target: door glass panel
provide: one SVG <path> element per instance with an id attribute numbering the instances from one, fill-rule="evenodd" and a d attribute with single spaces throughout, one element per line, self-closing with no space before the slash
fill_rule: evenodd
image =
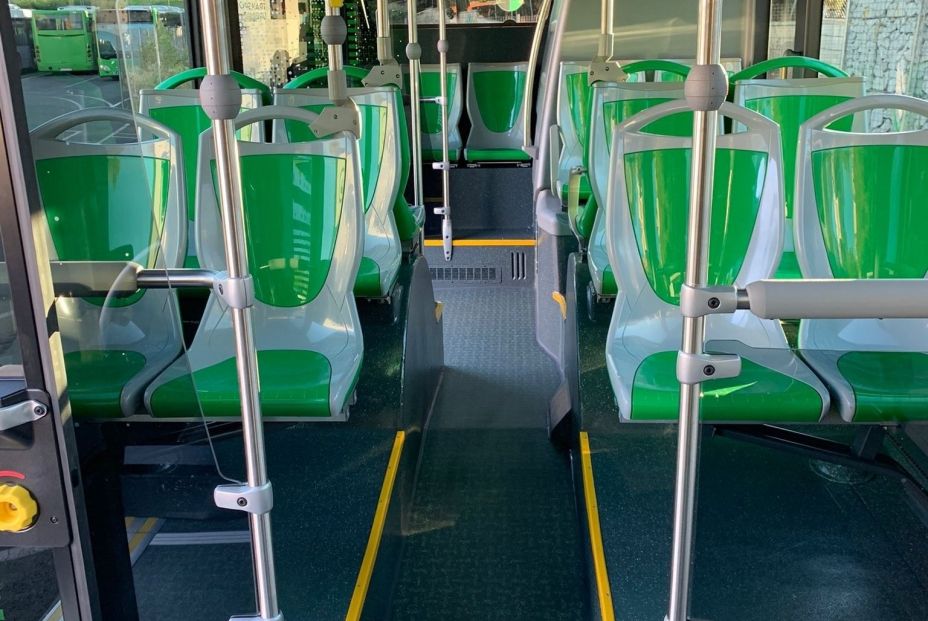
<path id="1" fill-rule="evenodd" d="M 175 289 L 169 278 L 162 288 L 137 289 L 134 276 L 142 268 L 164 278 L 165 268 L 181 268 L 196 237 L 195 223 L 188 219 L 187 185 L 179 140 L 140 113 L 139 93 L 190 67 L 189 21 L 184 9 L 163 5 L 118 9 L 95 7 L 60 10 L 72 36 L 81 39 L 83 51 L 61 45 L 60 29 L 33 29 L 34 12 L 23 8 L 16 18 L 23 72 L 20 76 L 33 157 L 40 209 L 33 219 L 37 241 L 57 265 L 51 273 L 59 294 L 54 309 L 64 363 L 71 413 L 78 425 L 80 470 L 90 527 L 106 534 L 94 537 L 93 548 L 104 618 L 125 618 L 125 607 L 136 606 L 141 619 L 189 619 L 192 610 L 225 618 L 254 611 L 251 557 L 245 513 L 216 509 L 212 490 L 221 483 L 243 479 L 241 430 L 236 416 L 206 421 L 200 403 L 200 373 L 215 366 L 235 366 L 231 332 L 218 332 L 198 341 L 204 311 L 218 303 L 208 289 Z M 19 561 L 19 550 L 0 550 L 0 619 L 61 619 L 46 552 Z M 12 321 L 0 291 L 0 391 L 17 358 Z M 220 388 L 237 400 L 235 372 L 223 375 Z M 23 589 L 15 576 L 23 565 L 36 568 L 24 574 L 36 585 Z M 191 582 L 213 581 L 204 589 L 191 590 Z M 92 118 L 74 116 L 81 111 L 98 113 Z M 92 67 L 74 66 L 79 59 Z"/>

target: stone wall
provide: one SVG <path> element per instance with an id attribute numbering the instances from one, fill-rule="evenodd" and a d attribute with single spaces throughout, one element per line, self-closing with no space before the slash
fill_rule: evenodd
<path id="1" fill-rule="evenodd" d="M 843 63 L 843 68 L 850 74 L 865 77 L 866 93 L 898 93 L 928 99 L 928 0 L 849 0 Z M 912 122 L 895 117 L 894 113 L 877 112 L 870 117 L 871 129 L 888 129 Z M 928 126 L 928 122 L 921 120 L 916 124 L 921 127 Z"/>

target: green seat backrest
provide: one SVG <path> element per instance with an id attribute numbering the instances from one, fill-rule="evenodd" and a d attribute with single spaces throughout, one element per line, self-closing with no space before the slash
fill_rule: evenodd
<path id="1" fill-rule="evenodd" d="M 659 298 L 668 303 L 677 305 L 686 266 L 686 243 L 689 201 L 691 154 L 690 147 L 628 153 L 624 157 L 629 211 L 642 265 L 652 288 Z M 733 283 L 740 272 L 755 226 L 763 188 L 763 176 L 759 173 L 766 168 L 767 156 L 766 152 L 721 148 L 716 151 L 709 251 L 709 285 L 725 285 Z"/>
<path id="2" fill-rule="evenodd" d="M 182 90 L 142 90 L 140 97 L 140 111 L 175 131 L 181 139 L 186 186 L 187 206 L 187 216 L 192 228 L 196 215 L 196 171 L 199 147 L 199 137 L 202 132 L 211 127 L 211 122 L 200 104 L 198 91 L 190 89 Z M 259 107 L 262 102 L 262 93 L 256 89 L 242 89 L 242 112 Z M 261 126 L 249 126 L 236 133 L 239 139 L 251 141 L 263 141 L 263 130 Z M 188 249 L 185 267 L 200 267 L 191 243 Z"/>
<path id="3" fill-rule="evenodd" d="M 442 125 L 441 114 L 441 107 L 437 102 L 425 101 L 420 104 L 422 132 L 428 134 L 440 134 Z M 439 72 L 422 72 L 420 78 L 421 89 L 420 94 L 422 98 L 435 98 L 441 96 Z M 453 100 L 458 87 L 457 74 L 449 72 L 446 76 L 446 85 L 449 102 Z"/>
<path id="4" fill-rule="evenodd" d="M 363 201 L 365 213 L 371 207 L 383 162 L 388 126 L 387 107 L 362 104 L 358 106 L 361 125 L 361 135 L 358 142 L 363 184 Z M 308 126 L 289 120 L 284 123 L 286 142 L 306 142 L 316 140 L 316 136 Z M 333 104 L 326 103 L 302 106 L 302 108 L 317 114 Z"/>
<path id="5" fill-rule="evenodd" d="M 925 216 L 925 192 L 928 187 L 928 144 L 861 144 L 814 151 L 811 156 L 812 180 L 816 207 L 829 267 L 834 278 L 924 278 L 928 269 L 928 220 Z"/>
<path id="6" fill-rule="evenodd" d="M 254 276 L 255 298 L 271 307 L 292 307 L 305 305 L 316 298 L 327 278 L 332 260 L 341 213 L 346 174 L 344 159 L 315 155 L 263 154 L 240 157 L 243 189 L 244 220 L 250 272 Z"/>
<path id="7" fill-rule="evenodd" d="M 526 71 L 512 70 L 476 71 L 472 76 L 475 98 L 481 119 L 486 128 L 495 133 L 504 133 L 511 130 L 519 117 L 522 106 L 526 81 Z"/>
<path id="8" fill-rule="evenodd" d="M 780 125 L 785 171 L 785 200 L 787 217 L 791 219 L 793 212 L 796 157 L 800 126 L 807 120 L 829 108 L 863 94 L 863 81 L 858 78 L 815 78 L 792 80 L 752 80 L 735 84 L 735 102 L 759 113 L 776 122 Z M 846 117 L 834 123 L 832 129 L 846 131 L 854 130 L 854 117 Z"/>

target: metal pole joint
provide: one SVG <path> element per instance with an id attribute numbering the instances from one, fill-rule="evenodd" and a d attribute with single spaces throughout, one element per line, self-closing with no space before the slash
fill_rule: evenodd
<path id="1" fill-rule="evenodd" d="M 738 289 L 734 286 L 697 287 L 683 284 L 680 293 L 680 308 L 683 316 L 693 318 L 714 314 L 729 314 L 738 310 Z"/>
<path id="2" fill-rule="evenodd" d="M 268 481 L 262 485 L 254 486 L 233 484 L 217 486 L 214 491 L 214 502 L 218 508 L 240 511 L 257 515 L 268 514 L 274 508 L 272 483 Z"/>
<path id="3" fill-rule="evenodd" d="M 727 98 L 729 88 L 728 73 L 721 64 L 702 64 L 692 67 L 685 81 L 684 88 L 684 95 L 691 108 L 696 111 L 718 111 Z"/>
<path id="4" fill-rule="evenodd" d="M 677 358 L 676 367 L 676 372 L 678 383 L 686 385 L 694 385 L 710 379 L 724 379 L 736 377 L 741 374 L 741 357 L 734 354 L 726 354 L 688 353 L 680 351 Z"/>

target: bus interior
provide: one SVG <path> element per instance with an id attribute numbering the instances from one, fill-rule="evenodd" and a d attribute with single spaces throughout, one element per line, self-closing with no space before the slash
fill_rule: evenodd
<path id="1" fill-rule="evenodd" d="M 53 4 L 0 5 L 0 621 L 396 620 L 924 621 L 928 616 L 928 223 L 921 192 L 928 188 L 928 0 L 486 0 L 178 0 L 165 5 Z"/>

